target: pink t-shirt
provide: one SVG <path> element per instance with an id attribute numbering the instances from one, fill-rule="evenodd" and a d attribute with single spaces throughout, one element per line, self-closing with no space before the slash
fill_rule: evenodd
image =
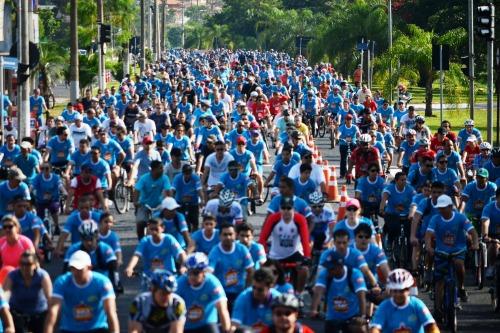
<path id="1" fill-rule="evenodd" d="M 8 244 L 6 236 L 0 238 L 0 254 L 2 262 L 2 267 L 7 266 L 11 266 L 15 268 L 19 267 L 19 262 L 22 254 L 27 250 L 35 248 L 32 242 L 28 237 L 23 235 L 19 235 L 19 239 L 16 243 L 12 245 Z"/>

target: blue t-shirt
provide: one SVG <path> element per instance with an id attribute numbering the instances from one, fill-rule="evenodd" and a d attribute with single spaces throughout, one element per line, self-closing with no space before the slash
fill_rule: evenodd
<path id="1" fill-rule="evenodd" d="M 19 222 L 21 226 L 21 233 L 32 241 L 34 240 L 34 230 L 36 229 L 40 229 L 40 233 L 42 228 L 43 223 L 41 219 L 36 215 L 31 212 L 26 212 L 26 213 L 23 217 L 19 218 L 18 219 Z"/>
<path id="2" fill-rule="evenodd" d="M 444 151 L 440 151 L 436 156 L 436 162 L 442 156 L 446 156 L 446 158 L 448 162 L 448 168 L 454 170 L 458 175 L 459 173 L 458 166 L 463 163 L 462 162 L 460 155 L 456 151 L 452 151 L 449 156 L 444 155 Z"/>
<path id="3" fill-rule="evenodd" d="M 228 189 L 235 194 L 237 198 L 247 197 L 247 192 L 248 188 L 251 183 L 251 179 L 246 175 L 240 172 L 236 178 L 232 178 L 230 174 L 227 172 L 222 175 L 219 184 L 224 188 Z M 240 204 L 244 205 L 249 200 L 241 200 Z"/>
<path id="4" fill-rule="evenodd" d="M 171 136 L 168 140 L 168 143 L 172 144 L 172 148 L 178 148 L 180 149 L 182 154 L 181 156 L 181 160 L 186 161 L 190 160 L 189 149 L 188 149 L 191 145 L 190 139 L 185 135 L 183 135 L 181 139 L 177 139 L 175 136 Z"/>
<path id="5" fill-rule="evenodd" d="M 80 174 L 81 170 L 81 166 L 90 160 L 91 155 L 89 150 L 87 153 L 82 154 L 80 150 L 76 150 L 76 151 L 72 153 L 70 158 L 73 166 L 73 175 L 76 176 Z"/>
<path id="6" fill-rule="evenodd" d="M 209 254 L 209 264 L 214 274 L 221 282 L 226 293 L 238 293 L 244 290 L 248 268 L 253 268 L 254 264 L 249 250 L 243 245 L 239 243 L 234 243 L 232 251 L 225 251 L 220 244 L 213 248 Z"/>
<path id="7" fill-rule="evenodd" d="M 254 157 L 253 155 L 250 151 L 246 150 L 242 153 L 238 153 L 236 149 L 232 149 L 230 152 L 236 162 L 240 165 L 242 169 L 241 173 L 247 176 L 249 176 L 250 175 L 251 167 L 250 161 L 255 158 Z"/>
<path id="8" fill-rule="evenodd" d="M 376 180 L 372 183 L 367 176 L 359 178 L 357 183 L 355 192 L 360 193 L 362 202 L 366 202 L 374 205 L 380 203 L 382 195 L 382 192 L 385 186 L 385 180 L 381 177 L 377 176 Z"/>
<path id="9" fill-rule="evenodd" d="M 101 157 L 111 166 L 109 167 L 113 167 L 116 165 L 116 161 L 117 157 L 123 150 L 119 144 L 114 140 L 110 138 L 108 142 L 106 143 L 102 143 L 99 139 L 94 145 L 100 148 L 101 153 Z"/>
<path id="10" fill-rule="evenodd" d="M 452 216 L 449 220 L 445 220 L 440 214 L 433 217 L 430 221 L 427 230 L 435 235 L 436 245 L 436 251 L 448 253 L 454 253 L 466 249 L 466 233 L 474 228 L 471 222 L 467 218 L 466 216 L 454 210 Z"/>
<path id="11" fill-rule="evenodd" d="M 420 239 L 424 237 L 430 221 L 432 217 L 440 214 L 439 209 L 435 208 L 431 198 L 425 198 L 420 200 L 418 204 L 415 212 L 420 214 L 421 220 L 420 226 L 417 233 L 417 237 Z"/>
<path id="12" fill-rule="evenodd" d="M 200 177 L 194 173 L 191 174 L 189 181 L 186 181 L 183 174 L 181 173 L 174 177 L 172 184 L 172 188 L 175 189 L 175 197 L 176 201 L 180 204 L 186 204 L 195 205 L 199 203 L 199 198 L 198 191 L 202 188 L 201 183 Z"/>
<path id="13" fill-rule="evenodd" d="M 378 328 L 382 333 L 405 332 L 424 333 L 424 327 L 435 322 L 424 302 L 414 296 L 410 296 L 407 304 L 399 307 L 394 301 L 392 297 L 383 301 L 379 306 L 374 315 L 370 323 L 370 327 Z"/>
<path id="14" fill-rule="evenodd" d="M 251 255 L 252 259 L 254 263 L 254 266 L 256 270 L 260 268 L 262 264 L 264 264 L 267 260 L 266 253 L 264 248 L 263 245 L 253 240 L 252 240 L 250 245 L 248 249 Z"/>
<path id="15" fill-rule="evenodd" d="M 254 156 L 257 166 L 262 165 L 264 160 L 264 152 L 266 148 L 264 143 L 260 138 L 259 140 L 255 145 L 251 140 L 247 141 L 247 150 L 251 152 Z M 260 169 L 259 172 L 260 174 Z"/>
<path id="16" fill-rule="evenodd" d="M 0 216 L 2 216 L 13 210 L 11 203 L 12 200 L 17 197 L 21 197 L 27 200 L 31 200 L 29 189 L 27 183 L 21 182 L 17 188 L 13 189 L 9 186 L 9 181 L 7 180 L 0 183 Z"/>
<path id="17" fill-rule="evenodd" d="M 151 207 L 157 207 L 161 202 L 163 198 L 162 193 L 163 191 L 167 191 L 171 189 L 170 181 L 166 175 L 161 175 L 159 178 L 155 179 L 152 178 L 151 173 L 147 173 L 141 177 L 135 187 L 136 190 L 140 191 L 139 203 L 142 205 L 146 205 L 147 204 Z"/>
<path id="18" fill-rule="evenodd" d="M 312 214 L 311 208 L 310 207 L 305 200 L 302 199 L 298 197 L 294 196 L 293 200 L 294 202 L 294 210 L 307 218 L 308 217 Z M 279 194 L 274 197 L 269 204 L 267 210 L 270 214 L 275 213 L 279 211 L 281 199 L 281 195 Z"/>
<path id="19" fill-rule="evenodd" d="M 30 110 L 32 110 L 35 108 L 33 107 L 38 107 L 37 112 L 37 116 L 40 116 L 43 112 L 43 105 L 47 105 L 45 104 L 45 100 L 43 96 L 39 96 L 35 98 L 35 96 L 30 96 Z"/>
<path id="20" fill-rule="evenodd" d="M 134 254 L 142 258 L 143 264 L 143 272 L 149 276 L 154 269 L 165 269 L 175 273 L 176 271 L 176 267 L 175 263 L 178 257 L 183 253 L 184 253 L 180 245 L 174 237 L 167 234 L 163 234 L 160 243 L 154 243 L 152 237 L 153 236 L 147 236 L 141 239 L 135 250 Z"/>
<path id="21" fill-rule="evenodd" d="M 361 270 L 361 268 L 368 265 L 363 255 L 360 251 L 353 247 L 349 247 L 344 257 L 344 262 L 347 267 L 359 269 Z M 320 257 L 319 264 L 322 270 L 326 268 L 332 268 L 331 259 L 332 261 L 332 255 L 337 252 L 335 248 L 330 249 L 326 250 L 322 253 Z"/>
<path id="22" fill-rule="evenodd" d="M 26 183 L 30 184 L 35 176 L 37 175 L 36 171 L 36 167 L 39 165 L 39 161 L 37 157 L 33 154 L 29 153 L 26 157 L 21 154 L 18 155 L 14 160 L 14 164 L 18 166 L 19 168 L 27 178 L 25 181 Z"/>
<path id="23" fill-rule="evenodd" d="M 79 227 L 83 221 L 80 214 L 78 210 L 76 210 L 70 214 L 67 219 L 63 227 L 63 231 L 71 234 L 71 243 L 73 244 L 80 241 L 80 236 L 78 230 Z M 97 211 L 91 211 L 90 215 L 90 219 L 94 221 L 99 221 L 100 219 L 101 213 Z"/>
<path id="24" fill-rule="evenodd" d="M 489 160 L 484 166 L 485 169 L 488 170 L 489 174 L 489 180 L 493 182 L 499 181 L 497 180 L 500 179 L 500 165 L 496 166 L 496 164 L 495 166 L 492 160 Z"/>
<path id="25" fill-rule="evenodd" d="M 62 117 L 64 118 L 65 122 L 70 123 L 74 122 L 77 114 L 79 114 L 78 112 L 74 111 L 70 112 L 68 109 L 64 109 L 62 113 L 61 114 Z"/>
<path id="26" fill-rule="evenodd" d="M 42 203 L 59 202 L 59 198 L 60 194 L 59 192 L 59 188 L 62 184 L 60 176 L 52 172 L 47 180 L 42 172 L 36 176 L 31 184 L 34 190 L 35 194 L 35 198 L 37 203 Z"/>
<path id="27" fill-rule="evenodd" d="M 203 229 L 200 229 L 193 233 L 191 237 L 192 237 L 192 239 L 196 245 L 196 251 L 202 252 L 208 255 L 213 248 L 220 242 L 219 235 L 220 231 L 218 229 L 214 229 L 213 232 L 212 236 L 210 239 L 206 237 L 203 231 Z"/>
<path id="28" fill-rule="evenodd" d="M 300 179 L 300 177 L 293 179 L 294 187 L 294 195 L 302 199 L 307 202 L 309 202 L 309 198 L 308 198 L 310 194 L 316 191 L 316 183 L 311 179 L 310 178 L 303 182 Z"/>
<path id="29" fill-rule="evenodd" d="M 111 282 L 106 276 L 97 272 L 92 272 L 90 281 L 85 285 L 77 285 L 73 278 L 70 272 L 58 277 L 55 282 L 52 297 L 62 300 L 62 310 L 60 322 L 60 329 L 75 332 L 86 332 L 91 330 L 104 329 L 108 329 L 108 325 L 106 313 L 104 309 L 104 300 L 109 299 L 114 299 L 115 296 Z"/>
<path id="30" fill-rule="evenodd" d="M 472 214 L 476 217 L 480 217 L 484 207 L 492 200 L 495 198 L 496 184 L 488 181 L 486 187 L 483 189 L 479 189 L 477 185 L 477 180 L 470 183 L 463 189 L 462 194 L 463 197 L 467 198 L 467 200 L 464 211 L 465 213 Z"/>
<path id="31" fill-rule="evenodd" d="M 125 153 L 126 155 L 124 161 L 124 162 L 128 162 L 132 161 L 132 154 L 131 149 L 134 145 L 132 138 L 129 136 L 125 136 L 125 138 L 121 142 L 117 137 L 116 141 L 120 146 Z"/>
<path id="32" fill-rule="evenodd" d="M 287 176 L 294 165 L 298 163 L 297 161 L 291 159 L 288 164 L 285 164 L 282 159 L 277 159 L 274 164 L 272 170 L 275 174 L 273 181 L 274 181 L 272 186 L 277 187 L 279 186 L 279 182 L 282 176 Z"/>
<path id="33" fill-rule="evenodd" d="M 187 225 L 185 216 L 181 212 L 176 212 L 174 219 L 167 219 L 161 216 L 161 213 L 155 214 L 155 217 L 158 217 L 162 219 L 164 228 L 164 233 L 172 235 L 176 239 L 183 249 L 185 249 L 187 245 L 183 236 L 182 232 L 189 232 L 188 225 Z"/>
<path id="34" fill-rule="evenodd" d="M 467 143 L 467 139 L 472 135 L 473 135 L 479 140 L 477 141 L 481 140 L 481 132 L 476 128 L 472 128 L 472 132 L 468 132 L 465 128 L 461 130 L 460 130 L 457 136 L 459 140 L 459 143 L 458 141 L 460 151 L 464 150 Z"/>
<path id="35" fill-rule="evenodd" d="M 246 289 L 236 298 L 232 312 L 231 321 L 240 325 L 249 326 L 254 328 L 258 328 L 272 325 L 272 310 L 270 305 L 273 299 L 274 299 L 282 294 L 274 288 L 270 289 L 268 298 L 264 304 L 259 304 L 253 299 L 252 288 L 250 287 Z"/>
<path id="36" fill-rule="evenodd" d="M 364 278 L 361 272 L 357 269 L 352 269 L 350 278 L 353 290 L 349 287 L 348 276 L 348 270 L 347 266 L 344 266 L 344 275 L 339 279 L 333 277 L 327 291 L 326 298 L 327 309 L 326 314 L 326 320 L 346 320 L 360 314 L 358 297 L 356 293 L 367 290 Z M 316 282 L 316 286 L 326 288 L 328 285 L 328 270 L 322 270 L 319 274 Z"/>
<path id="37" fill-rule="evenodd" d="M 387 262 L 387 258 L 383 250 L 376 245 L 371 242 L 368 246 L 367 250 L 363 251 L 356 248 L 355 243 L 352 247 L 360 251 L 368 265 L 369 268 L 375 278 L 378 279 L 378 273 L 377 268 L 381 265 Z"/>
<path id="38" fill-rule="evenodd" d="M 64 140 L 65 141 L 60 141 L 58 136 L 54 136 L 54 137 L 50 139 L 47 145 L 47 148 L 50 152 L 50 164 L 54 164 L 66 162 L 70 159 L 71 154 L 74 152 L 74 145 L 72 140 L 68 139 Z"/>
<path id="39" fill-rule="evenodd" d="M 178 280 L 178 287 L 176 293 L 184 299 L 187 311 L 185 329 L 194 329 L 209 324 L 216 324 L 218 321 L 218 314 L 216 306 L 218 302 L 226 299 L 226 295 L 220 281 L 212 274 L 208 273 L 205 273 L 205 279 L 200 286 L 191 286 L 188 282 L 188 277 L 186 274 L 179 277 Z"/>
<path id="40" fill-rule="evenodd" d="M 489 219 L 489 227 L 488 234 L 492 236 L 500 236 L 500 207 L 498 207 L 497 202 L 493 201 L 484 207 L 481 218 L 482 220 Z"/>
<path id="41" fill-rule="evenodd" d="M 410 159 L 414 152 L 420 147 L 418 143 L 416 142 L 412 145 L 410 145 L 406 140 L 401 143 L 400 149 L 405 152 L 404 153 L 402 160 L 402 165 L 406 167 L 410 167 Z"/>
<path id="42" fill-rule="evenodd" d="M 108 185 L 108 180 L 107 175 L 111 173 L 109 164 L 104 160 L 102 158 L 98 158 L 100 159 L 95 163 L 91 160 L 90 159 L 87 163 L 91 165 L 92 170 L 92 174 L 98 178 L 101 183 L 102 188 L 107 189 L 109 184 Z"/>
<path id="43" fill-rule="evenodd" d="M 122 251 L 121 248 L 120 240 L 118 234 L 114 231 L 110 230 L 107 235 L 103 235 L 99 233 L 99 241 L 108 245 L 112 248 L 115 254 Z"/>
<path id="44" fill-rule="evenodd" d="M 3 155 L 1 163 L 1 166 L 9 166 L 13 164 L 16 157 L 20 155 L 20 148 L 18 145 L 14 145 L 13 149 L 11 150 L 6 146 L 8 145 L 4 145 L 0 147 L 0 154 L 4 154 Z"/>
<path id="45" fill-rule="evenodd" d="M 366 218 L 367 217 L 360 216 L 358 222 L 356 226 L 352 227 L 348 224 L 347 219 L 344 219 L 336 223 L 333 232 L 334 233 L 338 230 L 344 230 L 349 233 L 349 244 L 351 245 L 353 244 L 355 240 L 355 236 L 354 231 L 357 227 L 358 225 L 363 223 L 368 225 L 371 227 L 373 235 L 375 235 L 375 231 L 373 223 L 370 219 Z"/>
<path id="46" fill-rule="evenodd" d="M 403 216 L 407 216 L 409 213 L 409 209 L 412 202 L 413 197 L 416 193 L 413 187 L 407 184 L 401 192 L 397 189 L 395 184 L 388 184 L 383 191 L 383 193 L 387 193 L 389 195 L 385 209 L 385 212 L 390 214 Z"/>
<path id="47" fill-rule="evenodd" d="M 340 126 L 338 130 L 340 135 L 339 136 L 339 144 L 342 145 L 346 145 L 351 142 L 353 143 L 351 144 L 356 144 L 357 139 L 357 135 L 360 133 L 359 129 L 356 125 L 352 125 L 348 128 L 345 124 Z"/>
<path id="48" fill-rule="evenodd" d="M 97 249 L 89 253 L 91 260 L 92 266 L 92 270 L 99 272 L 103 274 L 107 274 L 107 264 L 112 261 L 116 261 L 117 258 L 112 248 L 107 244 L 103 242 L 97 242 Z M 77 251 L 82 249 L 82 242 L 78 242 L 71 245 L 65 253 L 64 262 L 69 263 L 71 256 Z M 100 255 L 96 254 L 99 250 Z"/>
<path id="49" fill-rule="evenodd" d="M 459 182 L 460 180 L 457 174 L 453 169 L 447 168 L 445 172 L 441 172 L 437 167 L 432 170 L 433 176 L 432 182 L 440 182 L 444 184 L 445 186 L 445 193 L 449 195 L 450 195 L 454 193 L 454 189 L 455 183 Z"/>

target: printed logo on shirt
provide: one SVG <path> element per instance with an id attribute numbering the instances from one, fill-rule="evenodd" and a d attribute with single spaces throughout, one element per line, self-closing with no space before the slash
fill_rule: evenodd
<path id="1" fill-rule="evenodd" d="M 475 210 L 482 210 L 484 206 L 484 202 L 481 200 L 476 200 L 473 205 Z"/>
<path id="2" fill-rule="evenodd" d="M 92 312 L 92 308 L 88 306 L 85 304 L 80 304 L 76 306 L 75 306 L 73 310 L 74 318 L 75 320 L 80 322 L 92 320 L 93 316 Z"/>
<path id="3" fill-rule="evenodd" d="M 443 243 L 448 246 L 453 246 L 455 243 L 455 238 L 456 236 L 452 233 L 448 231 L 444 234 L 443 239 Z"/>
<path id="4" fill-rule="evenodd" d="M 154 258 L 151 263 L 151 269 L 153 270 L 160 269 L 164 269 L 164 265 L 162 260 L 158 258 Z"/>
<path id="5" fill-rule="evenodd" d="M 335 312 L 344 313 L 348 312 L 349 308 L 348 301 L 343 297 L 335 297 L 333 300 L 333 304 Z"/>
<path id="6" fill-rule="evenodd" d="M 399 327 L 393 330 L 393 333 L 412 333 L 412 331 L 411 329 L 406 327 L 403 322 L 402 324 L 401 322 L 400 327 Z"/>
<path id="7" fill-rule="evenodd" d="M 197 305 L 194 305 L 190 307 L 187 312 L 187 320 L 192 322 L 196 322 L 201 320 L 204 316 L 204 312 L 203 308 Z"/>
<path id="8" fill-rule="evenodd" d="M 229 287 L 234 286 L 238 284 L 238 273 L 236 270 L 232 269 L 230 269 L 225 275 L 225 281 L 226 287 Z"/>

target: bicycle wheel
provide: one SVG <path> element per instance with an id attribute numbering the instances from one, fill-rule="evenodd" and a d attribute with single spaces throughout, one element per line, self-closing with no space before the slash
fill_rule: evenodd
<path id="1" fill-rule="evenodd" d="M 483 287 L 484 273 L 484 260 L 485 260 L 483 252 L 480 245 L 480 249 L 475 253 L 475 281 L 478 288 L 480 291 Z"/>
<path id="2" fill-rule="evenodd" d="M 317 129 L 319 137 L 323 138 L 326 132 L 326 127 L 325 120 L 324 116 L 319 116 L 317 122 Z"/>
<path id="3" fill-rule="evenodd" d="M 263 201 L 266 202 L 268 198 L 270 193 L 270 188 L 272 187 L 268 186 L 263 189 Z M 267 179 L 264 175 L 263 177 L 263 180 L 264 184 Z"/>
<path id="4" fill-rule="evenodd" d="M 458 330 L 457 309 L 455 305 L 456 288 L 454 283 L 449 283 L 447 287 L 447 295 L 446 306 L 447 325 L 449 329 L 452 333 L 456 333 Z"/>
<path id="5" fill-rule="evenodd" d="M 409 256 L 408 255 L 408 248 L 407 244 L 406 237 L 405 238 L 400 240 L 400 243 L 398 263 L 399 265 L 396 267 L 401 268 L 407 268 L 408 264 L 407 266 Z"/>
<path id="6" fill-rule="evenodd" d="M 336 145 L 336 143 L 335 132 L 333 128 L 330 128 L 329 133 L 330 131 L 330 143 L 331 149 L 334 149 Z"/>
<path id="7" fill-rule="evenodd" d="M 127 210 L 129 196 L 128 194 L 128 190 L 125 186 L 122 179 L 118 179 L 116 186 L 115 186 L 113 202 L 116 209 L 120 214 L 124 214 Z"/>

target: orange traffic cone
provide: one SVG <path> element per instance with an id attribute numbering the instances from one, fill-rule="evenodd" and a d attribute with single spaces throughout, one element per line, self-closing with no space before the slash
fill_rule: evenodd
<path id="1" fill-rule="evenodd" d="M 331 166 L 331 171 L 330 176 L 328 182 L 328 197 L 329 201 L 339 201 L 338 188 L 337 180 L 336 175 L 336 170 L 335 166 Z"/>
<path id="2" fill-rule="evenodd" d="M 331 172 L 329 167 L 328 162 L 329 161 L 325 160 L 323 162 L 323 171 L 326 183 L 327 181 L 329 185 L 330 176 Z"/>
<path id="3" fill-rule="evenodd" d="M 322 165 L 323 163 L 323 159 L 321 154 L 322 153 L 318 151 L 318 157 L 316 161 L 316 164 Z"/>
<path id="4" fill-rule="evenodd" d="M 338 222 L 344 218 L 346 214 L 346 203 L 348 199 L 346 185 L 342 185 L 341 191 L 341 195 L 338 213 L 337 216 L 337 222 Z"/>

